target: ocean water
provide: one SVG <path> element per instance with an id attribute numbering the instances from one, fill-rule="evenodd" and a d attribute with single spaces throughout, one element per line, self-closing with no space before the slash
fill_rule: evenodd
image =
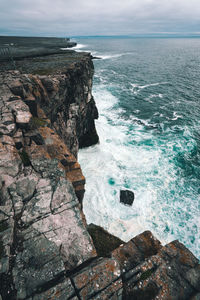
<path id="1" fill-rule="evenodd" d="M 93 93 L 100 115 L 96 123 L 97 130 L 100 138 L 100 144 L 79 151 L 79 158 L 86 180 L 86 191 L 83 206 L 87 221 L 102 226 L 115 235 L 126 241 L 145 230 L 151 230 L 156 237 L 164 244 L 173 240 L 178 239 L 188 247 L 196 256 L 200 257 L 200 39 L 184 38 L 87 38 L 77 39 L 78 45 L 76 49 L 80 51 L 90 51 L 95 56 L 100 56 L 102 60 L 94 60 L 95 71 L 93 87 Z M 129 189 L 135 192 L 135 199 L 133 204 L 130 208 L 120 203 L 119 196 L 120 189 Z"/>

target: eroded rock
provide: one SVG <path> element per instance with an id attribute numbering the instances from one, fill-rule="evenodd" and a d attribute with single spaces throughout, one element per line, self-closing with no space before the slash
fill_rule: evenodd
<path id="1" fill-rule="evenodd" d="M 49 101 L 49 96 L 38 76 L 33 77 L 14 72 L 9 72 L 6 76 L 0 74 L 0 80 L 3 94 L 0 113 L 0 216 L 0 294 L 3 299 L 42 299 L 42 297 L 58 296 L 62 299 L 77 298 L 76 293 L 69 279 L 65 275 L 66 271 L 70 272 L 86 261 L 96 256 L 96 252 L 91 238 L 86 229 L 84 216 L 80 209 L 84 188 L 85 179 L 75 157 L 55 130 L 50 128 L 50 122 L 40 107 L 42 99 Z M 76 188 L 81 196 L 78 201 L 76 194 Z M 60 93 L 59 88 L 55 83 L 55 92 Z"/>
<path id="2" fill-rule="evenodd" d="M 85 179 L 76 158 L 79 146 L 87 146 L 99 140 L 95 132 L 94 119 L 99 116 L 91 93 L 93 69 L 91 58 L 88 54 L 70 54 L 68 63 L 64 54 L 59 57 L 55 56 L 51 63 L 55 69 L 43 72 L 49 63 L 42 62 L 42 58 L 37 58 L 42 68 L 39 73 L 37 62 L 27 60 L 23 67 L 44 75 L 23 75 L 17 71 L 9 71 L 0 75 L 1 90 L 0 101 L 0 299 L 8 300 L 99 299 L 148 299 L 198 300 L 200 292 L 200 269 L 198 260 L 179 242 L 175 241 L 163 247 L 151 232 L 147 231 L 124 243 L 103 230 L 90 230 L 97 248 L 98 255 L 109 257 L 98 258 L 91 238 L 86 228 L 86 222 L 81 207 L 84 191 Z"/>

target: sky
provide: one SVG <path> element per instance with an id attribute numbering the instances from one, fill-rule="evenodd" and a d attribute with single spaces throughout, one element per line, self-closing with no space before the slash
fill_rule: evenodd
<path id="1" fill-rule="evenodd" d="M 0 0 L 0 35 L 44 36 L 53 36 L 110 35 L 123 35 L 161 33 L 186 34 L 195 33 L 200 34 L 200 0 L 33 0 Z"/>

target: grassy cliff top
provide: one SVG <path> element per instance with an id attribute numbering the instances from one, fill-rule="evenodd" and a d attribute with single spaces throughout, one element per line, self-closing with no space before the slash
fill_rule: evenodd
<path id="1" fill-rule="evenodd" d="M 12 37 L 0 36 L 0 71 L 5 71 L 13 69 L 19 70 L 24 73 L 29 73 L 43 75 L 60 72 L 64 71 L 68 66 L 89 56 L 89 53 L 78 53 L 73 50 L 67 50 L 70 48 L 76 45 L 76 43 L 71 42 L 66 38 L 33 37 Z M 62 48 L 68 48 L 66 50 L 62 50 Z"/>

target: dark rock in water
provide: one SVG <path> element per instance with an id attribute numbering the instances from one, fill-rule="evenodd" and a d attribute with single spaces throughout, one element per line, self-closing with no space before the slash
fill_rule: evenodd
<path id="1" fill-rule="evenodd" d="M 89 102 L 88 108 L 85 117 L 86 121 L 84 126 L 84 130 L 80 128 L 82 127 L 79 125 L 83 122 L 80 122 L 80 124 L 77 124 L 77 132 L 78 132 L 82 133 L 78 135 L 79 148 L 82 148 L 91 146 L 96 144 L 99 142 L 99 138 L 97 133 L 96 131 L 95 124 L 94 120 L 99 118 L 97 117 L 99 117 L 97 108 L 95 103 L 93 97 L 92 97 Z"/>
<path id="2" fill-rule="evenodd" d="M 111 299 L 122 300 L 123 286 L 122 278 L 121 277 L 119 263 L 115 259 L 107 258 L 99 258 L 90 263 L 90 265 L 83 268 L 79 271 L 74 274 L 72 278 L 72 282 L 73 282 L 76 290 L 79 297 L 73 298 L 74 300 L 76 299 L 85 300 L 83 299 L 104 300 Z M 73 299 L 71 298 L 64 298 L 67 299 Z"/>
<path id="3" fill-rule="evenodd" d="M 134 193 L 132 191 L 128 190 L 120 190 L 120 203 L 125 203 L 123 204 L 130 205 L 130 207 L 133 203 L 134 199 Z"/>
<path id="4" fill-rule="evenodd" d="M 87 229 L 93 240 L 94 245 L 96 249 L 98 256 L 107 257 L 111 252 L 125 242 L 123 242 L 123 241 L 113 235 L 112 235 L 105 230 L 101 227 L 93 224 L 91 224 L 87 226 Z"/>
<path id="5" fill-rule="evenodd" d="M 92 59 L 103 59 L 100 57 L 92 56 Z"/>
<path id="6" fill-rule="evenodd" d="M 97 144 L 99 142 L 99 138 L 97 133 L 96 130 L 94 123 L 93 124 L 89 130 L 91 131 L 89 131 L 79 138 L 79 147 L 80 149 L 83 148 L 91 146 Z"/>

